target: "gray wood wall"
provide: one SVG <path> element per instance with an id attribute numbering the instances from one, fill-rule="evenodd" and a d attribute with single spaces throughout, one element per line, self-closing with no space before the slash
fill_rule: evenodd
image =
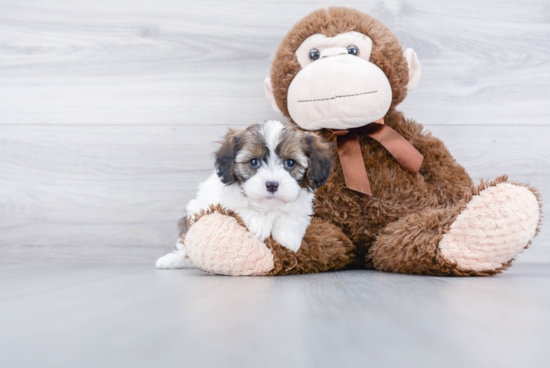
<path id="1" fill-rule="evenodd" d="M 51 0 L 46 2 L 0 0 L 0 260 L 11 261 L 40 257 L 58 261 L 115 262 L 151 262 L 171 248 L 176 236 L 176 222 L 198 185 L 212 171 L 212 153 L 226 129 L 280 116 L 273 112 L 263 96 L 263 78 L 268 75 L 271 60 L 280 40 L 294 23 L 309 12 L 330 4 L 311 1 L 145 1 L 117 0 L 85 2 Z M 398 36 L 404 47 L 414 47 L 424 67 L 420 86 L 403 103 L 400 109 L 442 138 L 475 179 L 492 178 L 507 172 L 515 181 L 532 183 L 542 191 L 548 215 L 550 184 L 550 2 L 531 0 L 505 3 L 496 0 L 422 1 L 362 1 L 346 1 L 347 5 L 369 13 L 386 23 Z M 550 232 L 546 226 L 530 248 L 518 258 L 520 262 L 550 262 Z"/>

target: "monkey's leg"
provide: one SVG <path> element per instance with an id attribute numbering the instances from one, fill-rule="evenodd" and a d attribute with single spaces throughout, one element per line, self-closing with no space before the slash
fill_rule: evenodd
<path id="1" fill-rule="evenodd" d="M 336 226 L 314 218 L 307 230 L 299 250 L 295 253 L 283 247 L 270 237 L 265 242 L 261 242 L 250 233 L 236 213 L 223 209 L 218 206 L 196 216 L 185 238 L 187 253 L 192 262 L 202 269 L 209 272 L 228 275 L 281 275 L 305 273 L 313 273 L 340 269 L 352 262 L 354 245 Z"/>
<path id="2" fill-rule="evenodd" d="M 519 252 L 528 246 L 531 240 L 536 234 L 540 216 L 540 206 L 537 193 L 534 189 L 513 183 L 507 183 L 506 178 L 502 177 L 491 183 L 483 183 L 467 197 L 462 205 L 454 207 L 436 208 L 409 215 L 383 228 L 368 255 L 376 269 L 383 271 L 432 275 L 446 275 L 463 276 L 476 275 L 487 276 L 501 272 L 510 266 L 513 259 Z"/>

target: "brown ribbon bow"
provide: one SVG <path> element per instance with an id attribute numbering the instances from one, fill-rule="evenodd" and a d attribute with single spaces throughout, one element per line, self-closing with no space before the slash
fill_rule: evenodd
<path id="1" fill-rule="evenodd" d="M 390 152 L 397 161 L 407 170 L 412 174 L 416 174 L 419 170 L 424 158 L 420 152 L 410 143 L 397 132 L 384 124 L 384 119 L 382 118 L 363 127 L 347 130 L 330 130 L 333 134 L 337 136 L 337 142 L 338 152 L 342 167 L 347 187 L 355 191 L 372 196 L 369 181 L 358 138 L 358 133 L 366 135 L 377 141 Z"/>

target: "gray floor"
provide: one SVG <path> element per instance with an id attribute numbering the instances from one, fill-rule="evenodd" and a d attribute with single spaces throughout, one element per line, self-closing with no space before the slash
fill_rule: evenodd
<path id="1" fill-rule="evenodd" d="M 550 360 L 550 265 L 519 264 L 504 274 L 489 278 L 443 278 L 380 273 L 375 271 L 355 271 L 286 277 L 229 277 L 210 275 L 196 269 L 161 271 L 145 265 L 125 265 L 53 264 L 3 265 L 0 270 L 0 367 L 193 367 L 326 367 L 349 366 L 404 367 L 547 367 Z"/>

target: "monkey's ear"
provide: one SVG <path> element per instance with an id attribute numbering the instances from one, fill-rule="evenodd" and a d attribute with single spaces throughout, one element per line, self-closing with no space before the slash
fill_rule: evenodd
<path id="1" fill-rule="evenodd" d="M 420 80 L 421 74 L 421 66 L 416 53 L 412 48 L 407 48 L 404 53 L 404 55 L 407 61 L 409 73 L 409 81 L 407 87 L 408 91 L 415 89 L 418 85 Z"/>
<path id="2" fill-rule="evenodd" d="M 234 167 L 236 156 L 241 139 L 240 131 L 238 131 L 230 128 L 220 148 L 215 155 L 215 164 L 216 172 L 222 183 L 229 185 L 234 183 L 238 180 L 234 171 Z"/>
<path id="3" fill-rule="evenodd" d="M 271 79 L 272 78 L 268 77 L 264 80 L 264 88 L 265 94 L 273 109 L 277 112 L 282 114 L 282 113 L 278 107 L 274 97 L 272 83 L 271 84 Z"/>

